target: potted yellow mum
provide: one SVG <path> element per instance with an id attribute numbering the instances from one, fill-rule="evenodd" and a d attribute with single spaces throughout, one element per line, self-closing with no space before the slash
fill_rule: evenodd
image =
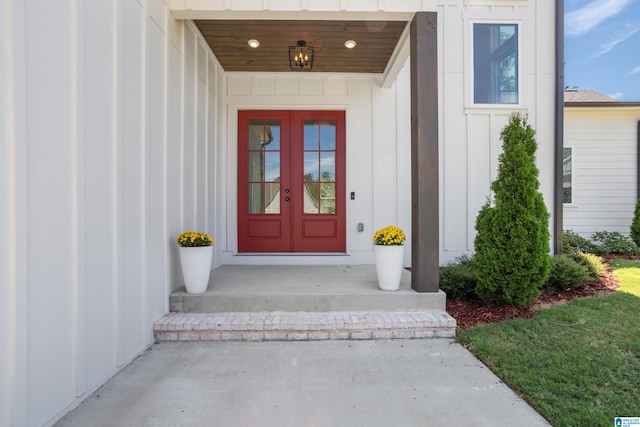
<path id="1" fill-rule="evenodd" d="M 404 248 L 403 243 L 407 239 L 402 229 L 394 226 L 387 226 L 377 231 L 373 237 L 376 272 L 380 289 L 385 290 L 399 290 L 403 264 Z"/>
<path id="2" fill-rule="evenodd" d="M 202 293 L 207 290 L 211 266 L 214 241 L 208 233 L 186 230 L 178 236 L 177 241 L 179 248 L 180 261 L 186 289 L 188 293 Z"/>

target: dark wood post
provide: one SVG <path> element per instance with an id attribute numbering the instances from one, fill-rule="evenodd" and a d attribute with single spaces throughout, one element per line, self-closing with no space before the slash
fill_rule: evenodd
<path id="1" fill-rule="evenodd" d="M 555 34 L 556 40 L 555 64 L 556 78 L 555 123 L 555 159 L 554 184 L 555 190 L 554 195 L 553 218 L 553 254 L 562 254 L 563 216 L 563 159 L 564 137 L 564 0 L 556 0 Z"/>
<path id="2" fill-rule="evenodd" d="M 437 67 L 437 12 L 418 12 L 410 24 L 411 124 L 412 225 L 412 288 L 419 292 L 437 292 L 439 288 L 439 213 L 438 128 L 438 90 Z"/>

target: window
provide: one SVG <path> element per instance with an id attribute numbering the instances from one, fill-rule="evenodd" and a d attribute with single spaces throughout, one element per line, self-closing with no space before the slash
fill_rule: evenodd
<path id="1" fill-rule="evenodd" d="M 486 24 L 474 23 L 473 28 L 474 104 L 518 104 L 519 100 L 518 89 L 518 24 Z"/>
<path id="2" fill-rule="evenodd" d="M 568 204 L 572 204 L 572 148 L 571 147 L 567 148 L 563 148 L 563 203 Z"/>

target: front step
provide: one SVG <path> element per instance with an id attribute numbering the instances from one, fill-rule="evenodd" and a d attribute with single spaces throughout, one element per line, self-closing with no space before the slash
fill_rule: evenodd
<path id="1" fill-rule="evenodd" d="M 456 321 L 444 311 L 333 311 L 331 312 L 232 312 L 210 313 L 170 313 L 154 323 L 154 335 L 157 341 L 290 341 L 395 339 L 455 338 Z"/>
<path id="2" fill-rule="evenodd" d="M 262 265 L 258 266 L 246 265 L 222 265 L 211 272 L 209 286 L 206 292 L 197 294 L 190 294 L 182 287 L 173 291 L 170 297 L 170 311 L 191 313 L 244 312 L 314 312 L 407 311 L 446 311 L 446 296 L 443 291 L 418 293 L 411 288 L 411 273 L 403 269 L 399 291 L 382 291 L 378 288 L 375 265 Z"/>

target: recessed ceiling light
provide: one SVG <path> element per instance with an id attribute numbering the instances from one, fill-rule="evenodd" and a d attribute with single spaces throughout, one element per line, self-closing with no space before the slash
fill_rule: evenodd
<path id="1" fill-rule="evenodd" d="M 346 42 L 345 40 L 344 46 L 349 49 L 351 49 L 355 47 L 356 46 L 356 42 L 353 40 L 347 40 Z"/>
<path id="2" fill-rule="evenodd" d="M 250 39 L 249 41 L 248 39 L 248 45 L 253 48 L 256 48 L 260 46 L 260 42 L 258 40 L 254 39 Z"/>

